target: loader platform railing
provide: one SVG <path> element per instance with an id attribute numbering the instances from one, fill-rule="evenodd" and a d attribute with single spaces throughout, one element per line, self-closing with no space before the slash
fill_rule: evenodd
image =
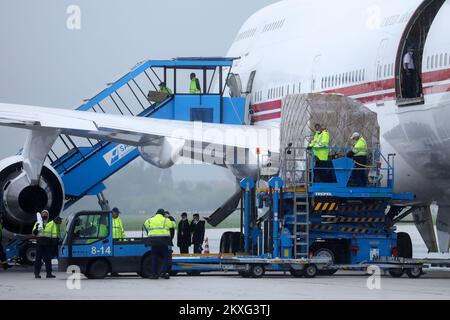
<path id="1" fill-rule="evenodd" d="M 368 150 L 366 163 L 359 163 L 351 154 L 352 147 L 335 147 L 321 148 L 320 150 L 326 149 L 329 154 L 328 160 L 324 161 L 320 161 L 314 154 L 314 150 L 310 148 L 296 147 L 287 147 L 283 154 L 282 163 L 282 176 L 288 188 L 308 187 L 309 190 L 314 187 L 359 188 L 370 188 L 387 189 L 392 190 L 394 183 L 394 154 L 389 154 L 386 158 L 381 152 L 379 148 L 372 148 Z M 358 183 L 355 178 L 361 171 L 364 178 L 364 183 Z"/>

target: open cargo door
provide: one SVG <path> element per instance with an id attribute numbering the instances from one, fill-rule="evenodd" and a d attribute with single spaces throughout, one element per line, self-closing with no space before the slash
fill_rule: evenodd
<path id="1" fill-rule="evenodd" d="M 406 27 L 400 42 L 396 58 L 395 71 L 395 75 L 397 102 L 397 106 L 408 106 L 420 104 L 424 104 L 423 86 L 422 79 L 422 69 L 423 55 L 425 46 L 429 31 L 436 16 L 445 2 L 445 0 L 425 0 L 414 13 Z M 413 54 L 413 60 L 415 67 L 415 72 L 409 74 L 403 69 L 403 64 L 405 56 L 412 48 Z"/>

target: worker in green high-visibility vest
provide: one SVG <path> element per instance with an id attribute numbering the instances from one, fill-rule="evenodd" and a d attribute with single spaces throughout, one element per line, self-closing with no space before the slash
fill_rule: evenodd
<path id="1" fill-rule="evenodd" d="M 314 157 L 314 182 L 330 182 L 330 169 L 326 169 L 330 166 L 328 159 L 329 159 L 329 149 L 330 135 L 328 131 L 325 127 L 318 123 L 315 123 L 315 134 L 310 144 L 308 149 L 312 150 Z"/>
<path id="2" fill-rule="evenodd" d="M 367 176 L 368 166 L 367 168 L 368 160 L 367 162 L 368 148 L 367 143 L 363 136 L 359 133 L 355 132 L 351 137 L 353 144 L 352 150 L 349 152 L 348 156 L 352 157 L 355 164 L 355 168 L 353 169 L 351 177 L 349 181 L 349 186 L 356 186 L 363 187 L 367 186 Z"/>
<path id="3" fill-rule="evenodd" d="M 190 94 L 201 94 L 201 90 L 200 83 L 195 73 L 191 73 L 190 78 L 191 79 L 190 86 Z"/>
<path id="4" fill-rule="evenodd" d="M 46 272 L 46 278 L 56 278 L 52 273 L 52 268 L 51 259 L 55 256 L 60 237 L 60 227 L 62 220 L 60 217 L 56 217 L 54 220 L 50 220 L 49 213 L 47 210 L 43 210 L 40 214 L 43 222 L 36 222 L 31 232 L 37 237 L 36 258 L 34 265 L 34 273 L 36 279 L 41 279 L 40 272 L 44 261 Z"/>
<path id="5" fill-rule="evenodd" d="M 161 82 L 159 85 L 160 90 L 159 92 L 167 94 L 169 96 L 171 96 L 173 93 L 171 89 L 167 87 L 166 83 L 165 82 Z"/>

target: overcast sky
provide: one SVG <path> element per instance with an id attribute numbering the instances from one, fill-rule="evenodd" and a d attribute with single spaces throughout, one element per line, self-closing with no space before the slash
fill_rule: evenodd
<path id="1" fill-rule="evenodd" d="M 204 56 L 225 55 L 240 27 L 251 14 L 277 0 L 165 0 L 161 1 L 147 0 L 41 0 L 37 1 L 23 0 L 0 0 L 0 102 L 23 104 L 74 109 L 82 104 L 82 100 L 93 96 L 104 88 L 106 84 L 124 74 L 140 60 L 155 58 L 170 58 L 180 56 Z M 25 137 L 25 132 L 21 130 L 0 128 L 0 159 L 15 154 L 23 144 Z M 81 13 L 81 29 L 70 30 L 67 26 L 67 21 L 72 15 L 66 12 L 71 5 L 79 6 Z M 195 169 L 180 168 L 175 170 L 183 173 L 185 178 L 199 176 Z"/>

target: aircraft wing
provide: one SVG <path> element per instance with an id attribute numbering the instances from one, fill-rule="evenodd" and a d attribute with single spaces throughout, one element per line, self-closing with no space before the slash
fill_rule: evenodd
<path id="1" fill-rule="evenodd" d="M 4 126 L 27 129 L 40 132 L 63 134 L 114 142 L 135 146 L 148 146 L 153 144 L 155 140 L 166 138 L 210 144 L 249 149 L 259 149 L 274 152 L 279 152 L 279 132 L 277 128 L 259 126 L 219 124 L 137 117 L 96 113 L 91 112 L 11 104 L 0 103 L 0 125 Z"/>

